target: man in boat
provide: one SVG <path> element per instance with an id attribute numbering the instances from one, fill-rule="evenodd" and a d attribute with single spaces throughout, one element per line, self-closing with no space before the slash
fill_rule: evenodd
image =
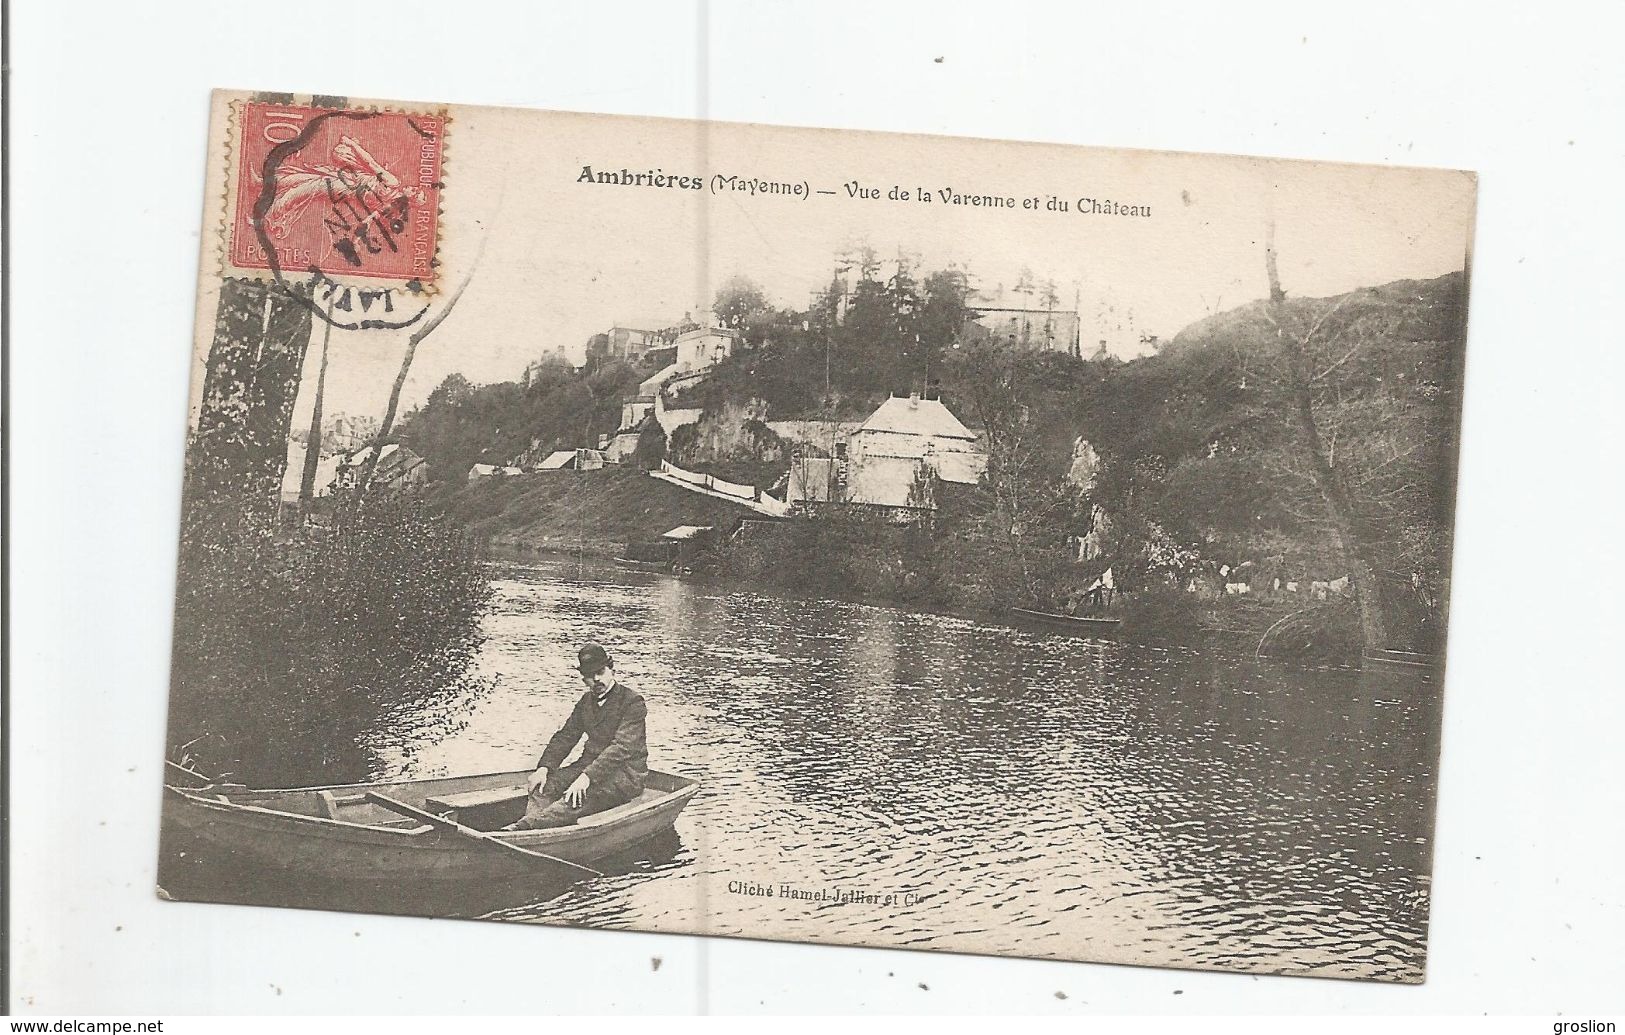
<path id="1" fill-rule="evenodd" d="M 647 775 L 646 703 L 633 689 L 618 680 L 609 654 L 597 643 L 588 643 L 578 651 L 578 670 L 586 688 L 563 726 L 549 741 L 529 779 L 529 797 L 525 817 L 504 829 L 521 830 L 572 825 L 579 817 L 608 809 L 635 799 L 642 793 Z M 568 765 L 561 765 L 585 737 L 586 743 L 578 760 Z"/>

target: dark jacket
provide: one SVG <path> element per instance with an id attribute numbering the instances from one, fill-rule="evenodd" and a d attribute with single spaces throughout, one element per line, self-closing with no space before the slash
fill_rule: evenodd
<path id="1" fill-rule="evenodd" d="M 562 728 L 551 738 L 537 765 L 556 771 L 585 735 L 587 741 L 579 760 L 592 786 L 605 786 L 620 782 L 641 791 L 647 775 L 646 708 L 644 700 L 627 684 L 616 682 L 603 706 L 598 705 L 595 691 L 588 689 L 580 698 Z"/>

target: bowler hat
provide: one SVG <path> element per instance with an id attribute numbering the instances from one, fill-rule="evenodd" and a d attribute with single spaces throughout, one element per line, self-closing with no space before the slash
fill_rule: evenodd
<path id="1" fill-rule="evenodd" d="M 578 650 L 578 670 L 586 675 L 594 675 L 613 664 L 612 660 L 603 647 L 595 643 L 587 643 Z"/>

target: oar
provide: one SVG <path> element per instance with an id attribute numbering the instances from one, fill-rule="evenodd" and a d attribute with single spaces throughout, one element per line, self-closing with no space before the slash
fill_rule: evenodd
<path id="1" fill-rule="evenodd" d="M 409 805 L 377 792 L 367 791 L 364 796 L 367 801 L 402 815 L 430 825 L 442 830 L 448 831 L 537 860 L 548 862 L 576 870 L 595 877 L 603 877 L 604 873 L 593 868 L 519 846 L 492 836 L 436 814 Z"/>
<path id="2" fill-rule="evenodd" d="M 218 781 L 195 770 L 165 758 L 165 766 L 170 770 L 183 775 L 188 779 L 200 782 L 182 787 L 175 785 L 166 778 L 166 786 L 176 790 L 183 790 L 192 794 L 216 793 L 220 791 L 239 791 L 248 789 L 244 785 L 239 783 Z"/>
<path id="3" fill-rule="evenodd" d="M 165 766 L 181 774 L 190 779 L 195 780 L 202 785 L 209 785 L 213 783 L 212 779 L 195 770 L 165 758 Z"/>

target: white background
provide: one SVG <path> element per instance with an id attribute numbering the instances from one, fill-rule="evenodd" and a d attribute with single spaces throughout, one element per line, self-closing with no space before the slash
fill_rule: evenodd
<path id="1" fill-rule="evenodd" d="M 53 1013 L 878 1010 L 931 1011 L 1617 1013 L 1623 1009 L 1625 718 L 1619 675 L 1621 290 L 1625 131 L 1618 6 L 1364 4 L 1212 5 L 1184 11 L 1128 2 L 1086 11 L 1009 2 L 876 8 L 863 4 L 544 4 L 86 3 L 19 0 L 12 5 L 12 728 L 12 1009 Z M 220 86 L 1478 169 L 1481 174 L 1429 981 L 1408 987 L 163 903 L 153 898 L 165 689 L 208 96 Z"/>

